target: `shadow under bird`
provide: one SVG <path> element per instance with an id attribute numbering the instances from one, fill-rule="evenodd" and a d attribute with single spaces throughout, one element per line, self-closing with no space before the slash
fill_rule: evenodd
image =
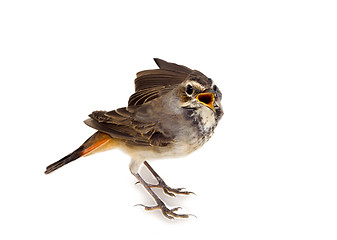
<path id="1" fill-rule="evenodd" d="M 221 103 L 222 94 L 213 81 L 200 72 L 183 66 L 155 58 L 156 63 L 160 69 L 145 70 L 138 73 L 135 82 L 135 93 L 130 96 L 128 106 L 111 111 L 95 111 L 88 116 L 91 117 L 83 122 L 97 131 L 76 150 L 63 158 L 47 167 L 45 173 L 48 174 L 65 165 L 81 157 L 115 148 L 119 148 L 129 155 L 131 159 L 129 168 L 131 172 L 157 203 L 153 206 L 142 206 L 147 210 L 160 209 L 164 216 L 170 219 L 179 218 L 188 218 L 190 214 L 180 214 L 176 212 L 179 208 L 169 209 L 165 204 L 155 193 L 151 188 L 160 188 L 168 195 L 183 194 L 187 195 L 191 193 L 180 188 L 170 188 L 152 168 L 147 161 L 153 159 L 182 157 L 196 150 L 209 140 L 223 114 Z M 159 183 L 150 185 L 140 176 L 139 169 L 143 163 Z"/>

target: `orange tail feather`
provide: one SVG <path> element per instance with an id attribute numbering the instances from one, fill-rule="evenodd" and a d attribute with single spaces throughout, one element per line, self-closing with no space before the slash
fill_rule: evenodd
<path id="1" fill-rule="evenodd" d="M 97 151 L 105 145 L 113 140 L 109 135 L 101 132 L 97 132 L 94 134 L 87 140 L 76 150 L 75 151 L 56 162 L 50 165 L 46 168 L 45 174 L 48 174 L 65 165 L 83 156 L 89 155 L 89 154 Z"/>

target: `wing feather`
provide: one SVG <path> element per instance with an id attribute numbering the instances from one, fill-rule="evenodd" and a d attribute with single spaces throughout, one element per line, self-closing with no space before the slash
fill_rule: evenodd
<path id="1" fill-rule="evenodd" d="M 148 102 L 156 98 L 161 96 L 166 93 L 177 85 L 181 83 L 187 78 L 189 74 L 193 72 L 192 70 L 184 66 L 171 63 L 165 61 L 157 58 L 155 58 L 155 63 L 156 62 L 160 69 L 146 70 L 137 73 L 137 77 L 135 80 L 135 92 L 129 99 L 128 106 L 135 106 L 143 104 Z"/>
<path id="2" fill-rule="evenodd" d="M 128 104 L 129 106 L 136 105 L 140 105 L 150 101 L 167 93 L 171 88 L 165 87 L 154 87 L 156 88 L 151 88 L 138 91 L 132 95 L 130 96 Z"/>
<path id="3" fill-rule="evenodd" d="M 112 111 L 94 111 L 85 122 L 89 126 L 100 131 L 108 134 L 112 137 L 122 140 L 130 144 L 140 146 L 166 146 L 174 141 L 174 136 L 168 136 L 166 132 L 162 131 L 159 124 L 151 118 L 150 120 L 142 107 L 146 104 L 157 98 L 162 96 L 184 81 L 193 71 L 185 66 L 179 65 L 156 58 L 154 60 L 160 69 L 147 70 L 138 72 L 135 81 L 135 93 L 129 97 L 128 107 L 119 109 Z"/>
<path id="4" fill-rule="evenodd" d="M 171 71 L 157 69 L 155 70 L 148 70 L 140 76 L 135 79 L 135 90 L 137 91 L 150 88 L 157 87 L 166 86 L 170 86 L 179 84 L 185 80 L 187 76 L 187 74 L 183 73 L 179 73 Z"/>
<path id="5" fill-rule="evenodd" d="M 140 146 L 166 146 L 173 142 L 173 137 L 166 135 L 160 131 L 160 127 L 157 123 L 149 122 L 145 122 L 140 120 L 135 117 L 134 113 L 137 107 L 132 107 L 130 108 L 122 108 L 112 111 L 108 112 L 104 111 L 95 111 L 89 115 L 90 118 L 84 121 L 87 125 L 97 130 L 101 131 L 110 135 L 111 137 L 120 139 L 125 141 L 129 144 Z"/>
<path id="6" fill-rule="evenodd" d="M 173 71 L 178 72 L 186 72 L 184 73 L 188 74 L 193 71 L 189 68 L 185 66 L 176 64 L 174 63 L 167 62 L 163 60 L 158 58 L 154 58 L 154 60 L 160 69 L 164 69 Z"/>

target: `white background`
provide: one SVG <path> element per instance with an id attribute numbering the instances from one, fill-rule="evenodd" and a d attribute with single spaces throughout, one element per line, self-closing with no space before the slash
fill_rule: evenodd
<path id="1" fill-rule="evenodd" d="M 337 151 L 337 83 L 337 8 L 333 1 L 165 1 L 0 1 L 1 154 L 0 173 L 0 239 L 111 239 L 115 238 L 142 239 L 181 239 L 203 237 L 214 239 L 337 239 Z M 153 166 L 171 187 L 185 187 L 198 195 L 173 199 L 164 197 L 170 207 L 181 206 L 180 212 L 196 214 L 197 218 L 171 221 L 163 218 L 159 211 L 147 212 L 140 207 L 133 207 L 137 203 L 154 204 L 141 186 L 134 185 L 135 180 L 128 170 L 129 157 L 118 150 L 97 154 L 72 163 L 48 176 L 43 174 L 45 167 L 74 150 L 95 131 L 82 123 L 93 110 L 112 110 L 126 105 L 128 98 L 133 92 L 133 81 L 137 71 L 156 67 L 152 57 L 157 57 L 198 69 L 214 80 L 223 93 L 224 116 L 211 140 L 201 149 L 185 158 L 155 161 Z"/>

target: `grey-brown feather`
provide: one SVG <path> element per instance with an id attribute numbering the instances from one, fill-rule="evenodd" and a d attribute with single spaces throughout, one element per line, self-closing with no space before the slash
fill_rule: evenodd
<path id="1" fill-rule="evenodd" d="M 135 80 L 135 92 L 129 99 L 128 106 L 136 105 L 140 105 L 148 102 L 165 94 L 171 90 L 176 86 L 186 80 L 186 78 L 194 71 L 184 66 L 171 63 L 165 61 L 157 58 L 154 59 L 160 69 L 146 70 L 137 73 L 137 77 Z"/>
<path id="2" fill-rule="evenodd" d="M 154 58 L 154 60 L 160 69 L 170 70 L 176 72 L 186 72 L 184 73 L 189 74 L 192 70 L 189 68 L 185 66 L 176 64 L 175 63 L 171 63 L 158 58 Z"/>
<path id="3" fill-rule="evenodd" d="M 154 123 L 149 121 L 142 121 L 136 117 L 135 113 L 139 107 L 135 107 L 125 108 L 121 108 L 110 112 L 104 111 L 95 111 L 89 115 L 90 119 L 87 119 L 85 122 L 88 126 L 108 134 L 113 138 L 117 138 L 124 141 L 128 144 L 142 146 L 166 146 L 174 141 L 173 139 L 160 131 L 160 127 L 158 123 Z"/>
<path id="4" fill-rule="evenodd" d="M 158 59 L 154 59 L 160 69 L 148 70 L 139 72 L 135 81 L 135 93 L 129 97 L 128 107 L 119 109 L 112 111 L 94 111 L 85 122 L 89 126 L 108 134 L 112 137 L 125 141 L 128 144 L 139 146 L 148 146 L 163 147 L 178 142 L 187 136 L 192 142 L 195 135 L 191 132 L 187 131 L 185 123 L 185 116 L 184 111 L 189 111 L 180 107 L 180 100 L 181 92 L 177 93 L 177 86 L 188 80 L 197 82 L 204 85 L 208 88 L 212 85 L 212 81 L 200 72 L 188 68 L 184 66 L 171 63 Z M 193 121 L 187 121 L 195 128 Z M 183 88 L 181 93 L 185 94 Z"/>

